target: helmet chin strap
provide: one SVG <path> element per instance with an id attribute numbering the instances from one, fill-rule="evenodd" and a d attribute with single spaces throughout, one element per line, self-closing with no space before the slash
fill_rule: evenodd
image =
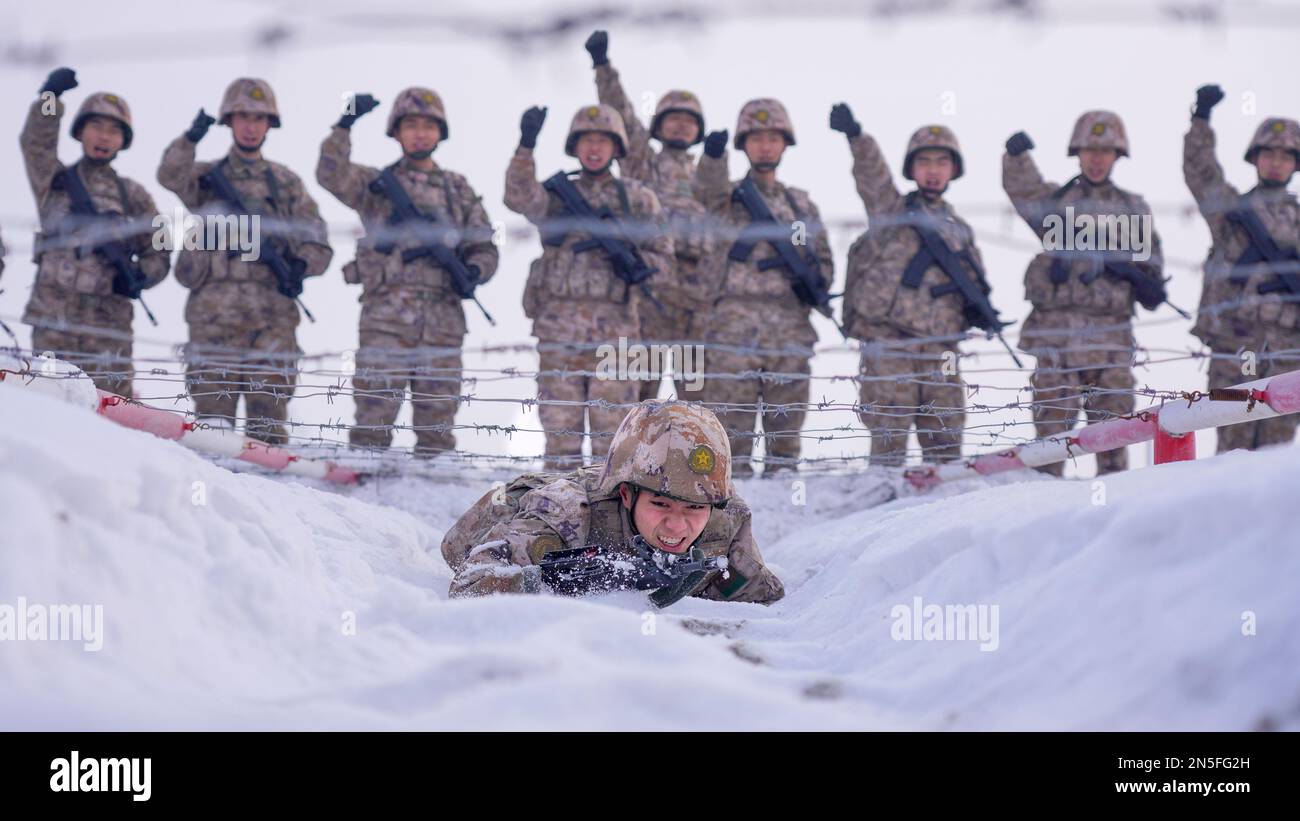
<path id="1" fill-rule="evenodd" d="M 1281 189 L 1286 188 L 1290 181 L 1290 176 L 1285 180 L 1273 180 L 1265 178 L 1261 175 L 1259 178 L 1259 183 L 1260 187 L 1268 189 Z"/>
<path id="2" fill-rule="evenodd" d="M 767 172 L 768 171 L 774 171 L 779 165 L 779 160 L 775 162 L 755 162 L 751 163 L 753 169 L 759 171 Z"/>
<path id="3" fill-rule="evenodd" d="M 238 141 L 238 139 L 235 140 L 235 144 L 238 149 L 246 153 L 255 153 L 261 150 L 265 142 L 265 135 L 261 140 L 259 140 L 255 146 L 246 146 Z"/>
<path id="4" fill-rule="evenodd" d="M 661 143 L 667 148 L 675 150 L 684 150 L 690 147 L 687 141 L 679 139 L 661 139 Z"/>
<path id="5" fill-rule="evenodd" d="M 435 149 L 431 149 L 423 151 L 404 151 L 404 155 L 409 159 L 418 161 L 422 161 L 430 158 Z"/>
<path id="6" fill-rule="evenodd" d="M 95 167 L 102 167 L 111 163 L 116 157 L 118 153 L 115 151 L 106 158 L 101 159 L 90 155 L 88 152 L 83 155 L 83 161 Z"/>
<path id="7" fill-rule="evenodd" d="M 599 169 L 594 171 L 589 169 L 580 160 L 581 173 L 585 176 L 593 178 L 597 178 L 602 176 L 607 173 L 612 166 L 614 161 L 612 157 L 606 164 Z"/>
<path id="8" fill-rule="evenodd" d="M 945 184 L 942 188 L 937 190 L 920 185 L 917 186 L 923 197 L 933 200 L 941 198 L 948 189 L 949 185 Z"/>

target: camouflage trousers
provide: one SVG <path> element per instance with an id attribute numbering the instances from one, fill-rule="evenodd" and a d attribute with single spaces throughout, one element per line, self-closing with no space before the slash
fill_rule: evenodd
<path id="1" fill-rule="evenodd" d="M 1300 414 L 1288 414 L 1264 420 L 1224 426 L 1217 429 L 1217 454 L 1238 449 L 1252 450 L 1271 445 L 1289 443 L 1294 440 L 1297 426 L 1300 422 Z M 1212 359 L 1209 369 L 1208 386 L 1212 388 L 1226 387 L 1296 369 L 1298 364 L 1293 360 L 1275 360 L 1263 355 L 1258 359 L 1255 375 L 1243 375 L 1240 360 L 1236 358 L 1236 350 L 1215 350 L 1215 354 L 1229 357 Z M 1280 350 L 1300 348 L 1300 339 L 1286 346 L 1270 345 Z"/>
<path id="2" fill-rule="evenodd" d="M 274 445 L 286 444 L 288 437 L 283 423 L 287 418 L 287 406 L 296 385 L 298 348 L 294 329 L 281 327 L 239 328 L 193 324 L 190 328 L 190 342 L 186 347 L 187 387 L 193 399 L 199 421 L 233 426 L 237 416 L 239 399 L 243 398 L 246 417 L 245 432 L 249 437 Z"/>
<path id="3" fill-rule="evenodd" d="M 54 352 L 56 356 L 80 367 L 92 380 L 97 389 L 131 398 L 133 389 L 132 375 L 133 371 L 131 328 L 129 323 L 122 327 L 105 328 L 107 333 L 100 334 L 82 329 L 76 331 L 62 330 L 34 324 L 31 337 L 33 354 L 39 355 L 47 351 Z"/>
<path id="4" fill-rule="evenodd" d="M 714 407 L 715 404 L 780 405 L 807 403 L 810 393 L 810 382 L 805 378 L 810 372 L 809 358 L 799 354 L 781 355 L 741 353 L 720 348 L 707 350 L 707 372 L 711 374 L 730 374 L 755 373 L 738 379 L 709 377 L 703 381 L 703 399 L 717 415 L 729 433 L 734 475 L 744 477 L 752 475 L 751 456 L 755 437 L 753 433 L 758 415 L 757 409 L 730 409 Z M 787 409 L 779 411 L 767 410 L 761 415 L 766 457 L 772 462 L 768 470 L 791 468 L 801 453 L 800 433 L 806 413 L 799 409 Z M 783 379 L 780 374 L 793 375 L 791 379 Z"/>
<path id="5" fill-rule="evenodd" d="M 558 401 L 575 403 L 601 400 L 617 405 L 629 405 L 636 402 L 640 387 L 637 381 L 576 374 L 546 374 L 551 371 L 587 371 L 598 374 L 602 361 L 593 346 L 576 343 L 569 345 L 539 339 L 539 369 L 544 374 L 538 376 L 539 417 L 545 433 L 545 465 L 547 470 L 571 470 L 581 466 L 584 419 L 590 436 L 593 459 L 600 461 L 608 452 L 613 434 L 627 412 L 627 407 L 606 408 L 576 404 L 545 404 Z"/>
<path id="6" fill-rule="evenodd" d="M 430 345 L 406 336 L 363 328 L 360 332 L 360 344 L 352 383 L 355 390 L 356 424 L 349 432 L 350 443 L 356 447 L 388 448 L 393 436 L 392 427 L 409 388 L 417 454 L 428 455 L 455 450 L 456 442 L 452 427 L 457 410 L 462 376 L 461 337 L 449 337 Z"/>
<path id="7" fill-rule="evenodd" d="M 695 313 L 691 311 L 666 306 L 662 313 L 651 304 L 643 304 L 640 313 L 640 343 L 648 345 L 678 343 L 685 345 L 692 337 L 692 330 L 695 323 Z M 699 398 L 699 390 L 690 390 L 682 375 L 682 362 L 673 362 L 675 370 L 673 382 L 676 399 L 690 400 Z M 669 358 L 663 348 L 650 348 L 651 373 L 663 374 L 669 365 Z M 658 398 L 661 380 L 639 380 L 639 401 Z"/>
<path id="8" fill-rule="evenodd" d="M 1034 394 L 1034 421 L 1037 434 L 1040 438 L 1060 436 L 1074 427 L 1081 408 L 1089 423 L 1132 414 L 1134 407 L 1133 389 L 1135 381 L 1130 367 L 1067 368 L 1061 364 L 1061 358 L 1050 349 L 1036 350 L 1037 366 L 1031 378 Z M 1119 448 L 1096 454 L 1099 475 L 1125 470 L 1128 464 L 1126 448 Z M 1036 468 L 1042 472 L 1058 476 L 1063 475 L 1064 463 L 1057 463 Z"/>
<path id="9" fill-rule="evenodd" d="M 871 379 L 860 383 L 859 419 L 871 434 L 871 461 L 873 465 L 896 466 L 904 463 L 909 432 L 914 426 L 924 461 L 943 462 L 960 458 L 964 421 L 964 387 L 958 371 L 956 359 L 952 358 L 951 375 L 943 372 L 943 354 L 953 346 L 933 343 L 909 346 L 867 343 L 863 346 L 860 374 Z"/>

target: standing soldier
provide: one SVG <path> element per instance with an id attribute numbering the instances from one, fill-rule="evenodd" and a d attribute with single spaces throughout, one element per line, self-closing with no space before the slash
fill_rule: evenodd
<path id="1" fill-rule="evenodd" d="M 712 348 L 708 354 L 708 372 L 720 374 L 758 373 L 758 377 L 705 379 L 704 401 L 713 406 L 729 430 L 736 476 L 750 476 L 756 409 L 717 407 L 715 403 L 749 405 L 799 405 L 808 402 L 811 349 L 818 338 L 809 318 L 812 305 L 797 295 L 792 281 L 799 275 L 783 262 L 782 249 L 812 279 L 810 288 L 825 306 L 825 292 L 833 278 L 833 256 L 818 211 L 806 191 L 779 183 L 775 172 L 787 147 L 795 145 L 793 126 L 784 106 L 778 100 L 763 98 L 746 102 L 739 114 L 734 147 L 746 155 L 751 168 L 739 182 L 729 182 L 726 153 L 727 131 L 714 131 L 707 137 L 699 171 L 703 201 L 710 212 L 737 231 L 747 228 L 728 252 L 716 302 L 703 335 L 707 342 L 720 346 L 735 346 L 752 349 Z M 771 470 L 791 468 L 801 452 L 799 435 L 806 412 L 795 407 L 764 412 L 762 423 Z M 764 224 L 754 209 L 769 211 L 771 219 Z"/>
<path id="2" fill-rule="evenodd" d="M 41 228 L 33 244 L 38 273 L 22 320 L 32 326 L 32 350 L 77 354 L 76 363 L 91 376 L 98 389 L 131 397 L 133 300 L 166 277 L 171 259 L 167 251 L 155 248 L 151 238 L 158 211 L 150 194 L 137 182 L 118 175 L 111 164 L 119 151 L 129 149 L 133 136 L 132 118 L 125 99 L 104 91 L 87 96 L 71 124 L 72 137 L 82 143 L 83 157 L 71 167 L 64 166 L 57 157 L 58 131 L 65 109 L 59 95 L 78 85 L 73 69 L 61 68 L 52 71 L 29 112 L 20 141 L 29 182 L 36 200 Z"/>
<path id="3" fill-rule="evenodd" d="M 167 146 L 157 175 L 160 183 L 176 194 L 186 206 L 200 214 L 260 215 L 259 255 L 251 260 L 232 224 L 218 247 L 182 251 L 177 262 L 177 279 L 191 291 L 185 313 L 191 337 L 186 349 L 187 385 L 200 420 L 232 427 L 243 395 L 249 436 L 273 444 L 286 443 L 287 404 L 296 383 L 298 304 L 303 278 L 322 274 L 333 256 L 317 206 L 294 171 L 261 156 L 268 130 L 282 125 L 272 90 L 263 79 L 239 78 L 226 89 L 219 113 L 219 124 L 231 128 L 233 143 L 228 155 L 215 162 L 196 162 L 195 147 L 215 120 L 200 108 L 190 128 Z M 230 202 L 217 191 L 227 182 L 240 202 Z"/>
<path id="4" fill-rule="evenodd" d="M 1297 368 L 1295 360 L 1287 361 L 1265 353 L 1300 350 L 1300 274 L 1294 256 L 1300 244 L 1300 204 L 1286 189 L 1300 159 L 1300 123 L 1288 118 L 1268 118 L 1260 125 L 1245 154 L 1245 161 L 1255 166 L 1258 184 L 1244 195 L 1226 181 L 1223 170 L 1215 158 L 1215 135 L 1209 124 L 1210 111 L 1225 96 L 1219 86 L 1211 85 L 1198 89 L 1196 105 L 1184 144 L 1184 178 L 1211 230 L 1213 245 L 1204 267 L 1205 277 L 1199 313 L 1193 331 L 1216 354 L 1209 368 L 1209 387 L 1223 387 Z M 1218 428 L 1217 452 L 1291 442 L 1299 419 L 1295 414 Z M 1261 360 L 1251 376 L 1243 373 L 1241 354 L 1250 350 Z"/>
<path id="5" fill-rule="evenodd" d="M 621 179 L 609 171 L 613 161 L 626 155 L 627 136 L 619 113 L 605 104 L 581 107 L 572 120 L 565 146 L 566 154 L 577 158 L 582 166 L 575 179 L 562 171 L 542 183 L 537 182 L 533 150 L 547 110 L 533 106 L 521 117 L 521 140 L 506 172 L 505 205 L 539 227 L 544 248 L 542 257 L 532 263 L 524 295 L 524 308 L 539 342 L 539 415 L 546 434 L 546 469 L 572 468 L 581 458 L 585 401 L 615 404 L 586 407 L 593 457 L 603 458 L 628 404 L 637 402 L 638 384 L 602 370 L 597 345 L 618 346 L 619 338 L 636 339 L 639 332 L 639 311 L 657 309 L 640 301 L 646 278 L 672 264 L 673 244 L 663 225 L 659 202 L 653 191 L 637 181 Z M 608 219 L 595 219 L 592 210 L 617 215 Z M 593 375 L 567 375 L 574 370 Z"/>
<path id="6" fill-rule="evenodd" d="M 403 158 L 382 170 L 352 163 L 350 129 L 355 121 L 379 104 L 371 95 L 356 95 L 352 111 L 343 115 L 322 144 L 317 171 L 318 182 L 360 215 L 367 234 L 358 243 L 356 260 L 343 267 L 345 282 L 363 286 L 356 376 L 356 425 L 349 434 L 353 446 L 387 448 L 392 441 L 391 429 L 408 386 L 411 392 L 417 455 L 455 450 L 455 438 L 451 430 L 458 404 L 466 321 L 456 274 L 472 287 L 491 278 L 498 264 L 498 250 L 491 241 L 492 227 L 478 195 L 462 175 L 439 167 L 430 155 L 449 135 L 444 106 L 438 94 L 421 86 L 400 92 L 388 117 L 387 135 L 398 141 Z"/>
<path id="7" fill-rule="evenodd" d="M 1063 247 L 1046 248 L 1031 261 L 1025 275 L 1026 297 L 1033 307 L 1021 330 L 1020 347 L 1038 359 L 1031 380 L 1034 391 L 1034 420 L 1039 437 L 1059 436 L 1073 427 L 1081 404 L 1090 421 L 1131 414 L 1134 408 L 1132 362 L 1135 346 L 1132 324 L 1135 301 L 1154 311 L 1165 299 L 1159 237 L 1151 227 L 1148 238 L 1149 259 L 1138 261 L 1130 249 L 1107 254 L 1077 249 L 1071 239 Z M 1003 160 L 1003 186 L 1018 213 L 1047 245 L 1053 245 L 1051 227 L 1064 224 L 1064 231 L 1074 232 L 1074 221 L 1082 217 L 1098 223 L 1117 220 L 1152 226 L 1151 210 L 1143 198 L 1120 188 L 1111 181 L 1111 170 L 1119 158 L 1130 154 L 1123 122 L 1110 111 L 1089 111 L 1078 117 L 1069 145 L 1068 156 L 1079 156 L 1080 173 L 1060 187 L 1044 181 L 1028 152 L 1035 145 L 1023 131 L 1008 139 Z M 1098 476 L 1127 468 L 1125 448 L 1097 453 Z M 1038 470 L 1060 476 L 1064 465 L 1059 463 Z"/>
<path id="8" fill-rule="evenodd" d="M 640 315 L 641 340 L 648 342 L 690 343 L 698 335 L 713 293 L 709 276 L 715 244 L 706 226 L 708 215 L 698 196 L 695 159 L 688 148 L 703 141 L 704 127 L 701 104 L 695 94 L 682 90 L 670 90 L 660 98 L 648 131 L 639 118 L 607 56 L 608 37 L 605 31 L 595 31 L 585 44 L 592 57 L 599 100 L 620 112 L 628 134 L 627 153 L 618 163 L 623 177 L 646 183 L 656 194 L 665 213 L 674 240 L 675 266 L 655 276 L 655 295 L 665 307 L 664 311 L 644 309 Z M 640 400 L 657 397 L 659 379 L 641 381 Z M 687 386 L 683 379 L 683 362 L 676 362 L 674 379 L 677 396 L 682 397 Z M 651 375 L 662 375 L 664 363 L 657 350 L 652 348 Z M 657 152 L 650 142 L 652 138 L 660 142 L 662 149 Z"/>
<path id="9" fill-rule="evenodd" d="M 870 222 L 870 229 L 856 240 L 849 253 L 844 309 L 845 331 L 865 343 L 861 362 L 860 419 L 871 432 L 871 459 L 874 464 L 902 465 L 908 434 L 914 424 L 925 461 L 946 461 L 960 458 L 965 397 L 954 354 L 956 346 L 970 326 L 998 330 L 1002 327 L 971 307 L 956 286 L 959 279 L 986 297 L 990 291 L 972 229 L 942 197 L 951 181 L 963 176 L 963 159 L 955 134 L 945 126 L 931 125 L 918 129 L 909 140 L 903 164 L 903 177 L 917 183 L 917 189 L 904 195 L 898 190 L 876 140 L 862 131 L 846 104 L 833 106 L 829 125 L 847 136 L 853 157 L 853 176 Z"/>

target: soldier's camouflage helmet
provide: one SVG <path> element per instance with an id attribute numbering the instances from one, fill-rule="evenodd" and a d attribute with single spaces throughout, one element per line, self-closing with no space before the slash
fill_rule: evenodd
<path id="1" fill-rule="evenodd" d="M 1260 149 L 1265 148 L 1273 148 L 1291 151 L 1300 162 L 1300 122 L 1287 118 L 1268 118 L 1258 128 L 1245 154 L 1245 160 L 1249 163 L 1254 163 Z"/>
<path id="2" fill-rule="evenodd" d="M 1129 157 L 1129 145 L 1123 121 L 1115 112 L 1099 110 L 1084 113 L 1076 121 L 1068 147 L 1068 156 L 1075 156 L 1083 149 L 1115 149 L 1120 157 Z"/>
<path id="3" fill-rule="evenodd" d="M 779 101 L 769 98 L 760 98 L 747 102 L 742 108 L 739 115 L 733 144 L 737 150 L 743 150 L 744 140 L 752 132 L 768 129 L 777 130 L 784 135 L 788 147 L 796 144 L 792 122 L 785 108 Z"/>
<path id="4" fill-rule="evenodd" d="M 674 112 L 681 112 L 691 115 L 696 120 L 698 131 L 696 138 L 690 145 L 698 144 L 704 139 L 705 128 L 701 104 L 696 96 L 692 92 L 681 90 L 670 90 L 659 101 L 652 121 L 650 131 L 651 135 L 659 140 L 658 130 L 663 118 Z"/>
<path id="5" fill-rule="evenodd" d="M 952 154 L 954 169 L 953 180 L 961 177 L 964 171 L 963 160 L 959 144 L 955 135 L 949 128 L 941 125 L 926 125 L 915 131 L 909 140 L 903 166 L 903 176 L 909 180 L 914 179 L 911 170 L 912 162 L 916 154 L 925 149 L 946 149 Z"/>
<path id="6" fill-rule="evenodd" d="M 98 92 L 88 96 L 81 104 L 72 122 L 71 136 L 78 140 L 86 120 L 95 115 L 108 117 L 116 121 L 121 125 L 124 135 L 122 150 L 129 148 L 133 139 L 133 128 L 130 110 L 125 100 L 116 94 L 104 92 Z"/>
<path id="7" fill-rule="evenodd" d="M 225 91 L 219 112 L 219 124 L 229 126 L 232 114 L 237 113 L 258 114 L 267 114 L 270 127 L 279 128 L 281 124 L 280 118 L 274 94 L 269 84 L 264 80 L 253 78 L 239 78 L 232 82 Z"/>
<path id="8" fill-rule="evenodd" d="M 713 412 L 699 405 L 678 401 L 649 400 L 632 409 L 623 420 L 614 436 L 597 490 L 601 496 L 613 496 L 620 484 L 625 483 L 689 503 L 723 506 L 734 494 L 731 473 L 731 457 L 729 440 L 721 423 Z"/>
<path id="9" fill-rule="evenodd" d="M 622 158 L 626 155 L 627 136 L 621 115 L 611 106 L 601 104 L 584 106 L 573 116 L 565 145 L 565 151 L 568 156 L 576 157 L 576 144 L 582 134 L 590 132 L 606 133 L 616 142 L 614 159 Z"/>
<path id="10" fill-rule="evenodd" d="M 420 115 L 432 118 L 438 123 L 441 131 L 440 142 L 446 140 L 449 134 L 444 105 L 440 96 L 433 90 L 421 87 L 410 87 L 399 93 L 392 106 L 388 119 L 386 132 L 389 137 L 395 137 L 401 118 L 407 115 Z"/>

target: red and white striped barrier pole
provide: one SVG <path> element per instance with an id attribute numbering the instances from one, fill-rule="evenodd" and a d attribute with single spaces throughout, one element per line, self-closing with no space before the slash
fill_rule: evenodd
<path id="1" fill-rule="evenodd" d="M 43 393 L 54 395 L 76 404 L 88 406 L 97 413 L 125 427 L 150 433 L 160 438 L 177 441 L 193 449 L 213 455 L 239 459 L 275 471 L 342 484 L 356 484 L 358 474 L 331 461 L 300 457 L 285 449 L 269 445 L 234 432 L 200 426 L 177 413 L 151 407 L 90 386 L 90 380 L 73 365 L 39 356 L 31 364 L 6 358 L 7 362 L 0 362 L 0 381 L 32 387 Z M 9 361 L 22 367 L 9 367 Z"/>
<path id="2" fill-rule="evenodd" d="M 1207 394 L 1195 393 L 1186 399 L 1169 400 L 1130 419 L 1116 419 L 1088 425 L 1061 436 L 1038 440 L 1013 448 L 960 461 L 911 469 L 904 473 L 908 482 L 918 489 L 925 490 L 947 481 L 1057 463 L 1079 454 L 1103 452 L 1154 439 L 1156 464 L 1193 459 L 1195 455 L 1195 431 L 1243 422 L 1258 421 L 1300 411 L 1300 371 L 1291 371 L 1228 388 L 1213 389 Z"/>

